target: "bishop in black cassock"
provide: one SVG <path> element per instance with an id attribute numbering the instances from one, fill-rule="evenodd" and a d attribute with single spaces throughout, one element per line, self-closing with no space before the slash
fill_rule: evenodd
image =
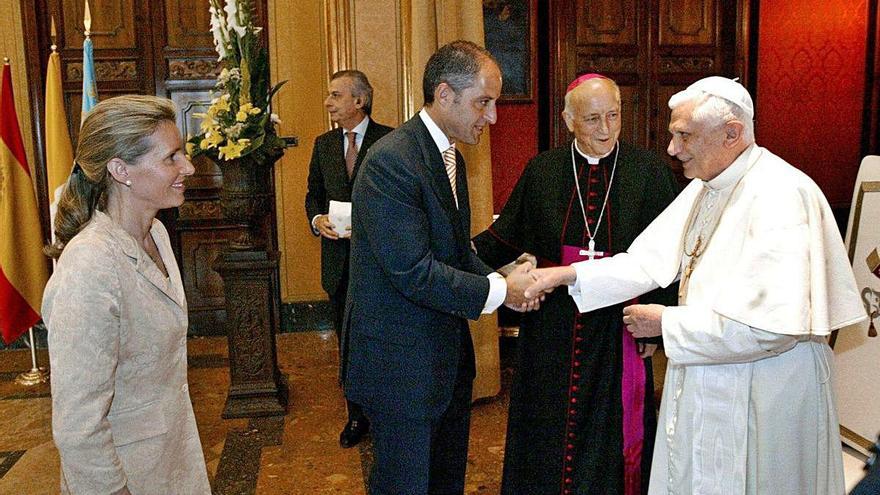
<path id="1" fill-rule="evenodd" d="M 622 304 L 580 315 L 567 291 L 559 290 L 548 294 L 539 311 L 523 314 L 509 412 L 502 489 L 502 494 L 616 494 L 635 495 L 646 492 L 656 424 L 651 359 L 639 357 L 639 344 L 622 327 Z M 586 258 L 590 247 L 606 256 L 625 250 L 631 242 L 674 198 L 679 188 L 667 165 L 654 154 L 619 141 L 620 121 L 620 98 L 616 83 L 602 76 L 588 74 L 573 82 L 566 97 L 565 120 L 575 135 L 574 142 L 536 156 L 525 169 L 497 221 L 473 240 L 479 257 L 492 267 L 501 267 L 526 252 L 537 256 L 539 266 L 553 266 Z M 675 304 L 674 288 L 645 295 L 639 300 Z"/>

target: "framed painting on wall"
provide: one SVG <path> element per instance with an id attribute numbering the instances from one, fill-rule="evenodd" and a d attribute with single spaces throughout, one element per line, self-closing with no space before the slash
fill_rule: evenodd
<path id="1" fill-rule="evenodd" d="M 536 65 L 535 61 L 536 49 L 536 0 L 483 0 L 485 46 L 499 63 L 503 76 L 502 100 L 512 102 L 533 102 L 534 93 Z"/>

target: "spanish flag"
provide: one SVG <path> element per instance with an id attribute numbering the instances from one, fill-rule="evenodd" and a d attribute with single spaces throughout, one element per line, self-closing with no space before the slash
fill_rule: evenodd
<path id="1" fill-rule="evenodd" d="M 0 88 L 0 332 L 6 344 L 12 343 L 40 319 L 41 296 L 48 278 L 47 258 L 42 254 L 43 241 L 37 203 L 14 105 L 10 67 L 8 63 L 3 66 Z"/>

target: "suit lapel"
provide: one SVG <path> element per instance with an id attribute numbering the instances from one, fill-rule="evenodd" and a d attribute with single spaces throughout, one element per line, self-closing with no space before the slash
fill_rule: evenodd
<path id="1" fill-rule="evenodd" d="M 120 228 L 114 226 L 112 232 L 121 245 L 123 253 L 130 258 L 135 265 L 136 271 L 181 308 L 186 308 L 185 299 L 182 288 L 182 284 L 177 277 L 173 279 L 164 277 L 160 270 L 133 238 Z M 176 271 L 177 266 L 172 253 L 164 251 L 161 246 L 161 241 L 155 241 L 166 267 L 170 274 Z"/>
<path id="2" fill-rule="evenodd" d="M 412 119 L 416 121 L 417 136 L 425 161 L 425 165 L 431 179 L 432 187 L 439 197 L 441 205 L 452 223 L 459 245 L 462 241 L 462 214 L 467 213 L 467 192 L 459 196 L 459 202 L 460 208 L 457 208 L 442 156 L 430 134 L 430 133 L 418 115 Z M 464 161 L 457 151 L 457 188 L 461 187 L 458 169 L 464 170 Z"/>

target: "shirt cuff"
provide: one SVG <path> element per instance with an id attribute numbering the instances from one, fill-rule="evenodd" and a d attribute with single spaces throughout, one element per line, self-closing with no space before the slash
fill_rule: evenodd
<path id="1" fill-rule="evenodd" d="M 318 214 L 313 217 L 310 223 L 313 235 L 318 236 L 320 235 L 320 231 L 317 228 L 315 224 L 317 218 L 321 216 L 321 214 Z"/>
<path id="2" fill-rule="evenodd" d="M 490 285 L 489 291 L 485 305 L 482 314 L 491 314 L 503 303 L 506 297 L 507 287 L 506 282 L 503 276 L 496 272 L 494 272 L 487 275 Z"/>

